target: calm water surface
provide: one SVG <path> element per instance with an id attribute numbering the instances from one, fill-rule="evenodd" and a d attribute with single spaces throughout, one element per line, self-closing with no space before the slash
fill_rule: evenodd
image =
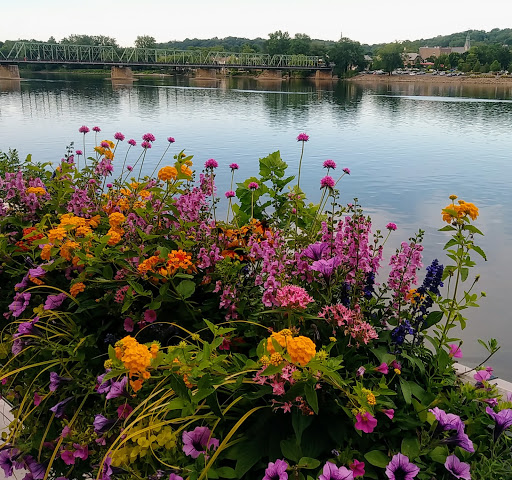
<path id="1" fill-rule="evenodd" d="M 488 293 L 478 309 L 470 310 L 468 327 L 462 332 L 464 364 L 475 365 L 487 355 L 475 339 L 497 337 L 502 347 L 492 362 L 497 375 L 512 381 L 512 340 L 510 299 L 512 262 L 511 192 L 512 170 L 512 89 L 507 87 L 415 84 L 367 85 L 295 82 L 259 83 L 251 79 L 203 81 L 179 77 L 145 78 L 128 85 L 115 85 L 103 77 L 54 76 L 26 78 L 19 82 L 0 82 L 0 150 L 17 149 L 23 157 L 31 152 L 36 160 L 58 162 L 71 142 L 83 150 L 79 125 L 101 126 L 101 138 L 111 138 L 117 130 L 139 142 L 143 133 L 152 132 L 158 140 L 148 155 L 147 168 L 152 170 L 167 145 L 166 138 L 172 135 L 175 139 L 167 158 L 183 149 L 195 156 L 196 166 L 214 157 L 220 164 L 218 179 L 219 193 L 228 190 L 230 162 L 240 163 L 239 180 L 258 172 L 258 158 L 279 150 L 293 173 L 297 168 L 301 147 L 295 140 L 298 133 L 307 131 L 311 140 L 306 144 L 301 185 L 313 200 L 319 200 L 319 180 L 325 174 L 320 165 L 329 157 L 353 172 L 341 182 L 342 199 L 348 203 L 356 196 L 380 229 L 390 220 L 400 227 L 388 243 L 387 259 L 397 245 L 421 228 L 426 231 L 424 257 L 426 265 L 436 258 L 445 263 L 442 247 L 448 238 L 437 231 L 441 224 L 440 210 L 449 203 L 448 196 L 453 193 L 480 207 L 479 228 L 486 234 L 479 242 L 488 255 L 488 262 L 478 261 L 476 272 L 482 274 L 476 290 Z M 87 135 L 89 153 L 94 139 L 92 133 Z"/>

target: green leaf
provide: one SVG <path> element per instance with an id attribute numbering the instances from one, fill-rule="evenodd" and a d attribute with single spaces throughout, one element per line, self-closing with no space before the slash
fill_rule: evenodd
<path id="1" fill-rule="evenodd" d="M 412 396 L 411 389 L 407 381 L 406 381 L 401 377 L 399 377 L 400 383 L 401 388 L 404 399 L 407 404 L 411 404 Z"/>
<path id="2" fill-rule="evenodd" d="M 443 312 L 439 311 L 434 311 L 430 313 L 429 313 L 425 319 L 422 326 L 421 330 L 425 330 L 431 327 L 436 324 L 441 320 L 443 316 Z"/>
<path id="3" fill-rule="evenodd" d="M 305 429 L 312 423 L 313 419 L 311 416 L 306 416 L 299 412 L 298 409 L 294 409 L 292 416 L 292 424 L 296 438 L 297 445 L 301 444 L 302 435 Z"/>
<path id="4" fill-rule="evenodd" d="M 237 478 L 237 474 L 236 474 L 234 469 L 230 467 L 220 467 L 216 469 L 216 473 L 218 474 L 220 479 L 221 478 L 232 479 Z"/>
<path id="5" fill-rule="evenodd" d="M 482 249 L 478 246 L 477 245 L 473 245 L 472 244 L 471 249 L 475 251 L 483 257 L 486 262 L 487 260 L 487 259 L 486 255 Z"/>
<path id="6" fill-rule="evenodd" d="M 420 443 L 417 437 L 407 437 L 402 440 L 401 447 L 401 453 L 407 456 L 410 460 L 414 460 L 418 456 L 420 452 Z"/>
<path id="7" fill-rule="evenodd" d="M 171 387 L 174 391 L 179 397 L 188 401 L 190 398 L 190 390 L 186 386 L 182 378 L 174 374 L 169 374 L 168 379 Z"/>
<path id="8" fill-rule="evenodd" d="M 192 296 L 194 292 L 196 287 L 195 282 L 186 279 L 182 281 L 176 286 L 176 290 L 178 294 L 180 294 L 183 299 L 186 299 Z"/>
<path id="9" fill-rule="evenodd" d="M 435 448 L 429 453 L 429 457 L 434 461 L 441 464 L 444 464 L 448 455 L 448 450 L 446 446 L 440 447 L 442 446 L 439 446 Z"/>
<path id="10" fill-rule="evenodd" d="M 320 464 L 321 463 L 319 460 L 308 457 L 301 457 L 298 463 L 298 467 L 306 469 L 313 469 L 317 468 Z"/>
<path id="11" fill-rule="evenodd" d="M 452 231 L 456 230 L 453 226 L 449 225 L 446 226 L 442 228 L 438 229 L 438 231 Z"/>
<path id="12" fill-rule="evenodd" d="M 382 468 L 386 467 L 390 461 L 390 460 L 387 455 L 385 455 L 382 451 L 376 450 L 374 450 L 369 452 L 364 455 L 365 459 L 372 465 Z"/>
<path id="13" fill-rule="evenodd" d="M 128 281 L 128 282 L 132 287 L 135 292 L 140 295 L 144 296 L 148 296 L 149 294 L 149 292 L 145 291 L 143 286 L 137 282 L 133 281 Z"/>
<path id="14" fill-rule="evenodd" d="M 305 393 L 306 399 L 308 403 L 316 414 L 318 414 L 319 409 L 318 402 L 318 398 L 317 393 L 315 387 L 311 383 L 307 383 L 305 386 Z"/>
<path id="15" fill-rule="evenodd" d="M 478 228 L 473 225 L 469 224 L 465 224 L 467 225 L 464 225 L 464 230 L 470 231 L 470 232 L 478 234 L 483 236 L 483 234 Z"/>
<path id="16" fill-rule="evenodd" d="M 113 277 L 113 272 L 112 268 L 108 263 L 103 269 L 103 277 L 109 280 L 111 280 Z"/>
<path id="17" fill-rule="evenodd" d="M 295 439 L 289 438 L 280 442 L 281 451 L 284 457 L 296 463 L 302 456 L 301 447 L 296 444 Z"/>
<path id="18" fill-rule="evenodd" d="M 466 281 L 467 278 L 469 273 L 469 269 L 467 268 L 461 268 L 460 270 L 461 276 L 461 280 L 462 282 Z"/>
<path id="19" fill-rule="evenodd" d="M 238 445 L 237 446 L 237 461 L 235 469 L 236 474 L 238 478 L 244 478 L 244 475 L 262 458 L 263 454 L 262 449 L 263 445 L 263 441 L 254 441 L 252 442 L 244 442 Z"/>

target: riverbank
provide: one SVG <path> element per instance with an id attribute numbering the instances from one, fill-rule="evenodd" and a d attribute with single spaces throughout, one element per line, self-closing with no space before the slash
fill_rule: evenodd
<path id="1" fill-rule="evenodd" d="M 490 77 L 474 76 L 456 76 L 452 77 L 433 75 L 360 75 L 346 79 L 346 81 L 362 84 L 404 83 L 422 83 L 445 84 L 465 84 L 488 85 L 501 85 L 512 86 L 512 76 L 494 76 Z"/>

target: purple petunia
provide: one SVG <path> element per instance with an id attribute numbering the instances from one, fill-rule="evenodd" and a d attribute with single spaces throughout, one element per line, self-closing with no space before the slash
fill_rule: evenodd
<path id="1" fill-rule="evenodd" d="M 494 430 L 494 440 L 496 441 L 503 431 L 509 428 L 512 424 L 512 409 L 504 409 L 497 413 L 489 407 L 486 407 L 486 412 L 491 416 L 492 416 L 496 423 Z"/>
<path id="2" fill-rule="evenodd" d="M 338 257 L 333 257 L 327 260 L 321 259 L 316 261 L 312 263 L 310 269 L 314 271 L 318 271 L 320 273 L 326 278 L 331 277 L 335 269 L 340 265 L 341 261 Z"/>
<path id="3" fill-rule="evenodd" d="M 169 477 L 169 480 L 183 480 L 183 477 L 180 476 L 174 473 L 171 473 Z"/>
<path id="4" fill-rule="evenodd" d="M 419 472 L 421 469 L 414 464 L 410 462 L 408 457 L 400 453 L 394 455 L 390 463 L 386 467 L 386 474 L 390 480 L 412 480 Z"/>
<path id="5" fill-rule="evenodd" d="M 51 408 L 50 409 L 55 415 L 56 418 L 60 418 L 64 414 L 65 408 L 67 403 L 73 399 L 73 397 L 68 397 Z"/>
<path id="6" fill-rule="evenodd" d="M 460 461 L 456 455 L 451 455 L 446 458 L 445 467 L 454 477 L 458 479 L 471 480 L 470 469 L 470 464 Z"/>
<path id="7" fill-rule="evenodd" d="M 79 128 L 79 132 L 85 134 L 89 132 L 91 130 L 86 126 L 84 125 Z"/>
<path id="8" fill-rule="evenodd" d="M 218 163 L 215 159 L 211 158 L 206 161 L 204 166 L 205 166 L 206 169 L 211 169 L 216 168 L 218 167 Z"/>
<path id="9" fill-rule="evenodd" d="M 54 310 L 58 308 L 64 301 L 67 297 L 67 293 L 59 293 L 61 294 L 52 295 L 48 295 L 45 302 L 44 306 L 44 310 Z"/>
<path id="10" fill-rule="evenodd" d="M 116 132 L 114 135 L 114 139 L 118 140 L 119 141 L 124 141 L 125 137 L 121 132 Z"/>
<path id="11" fill-rule="evenodd" d="M 321 184 L 321 188 L 332 188 L 335 186 L 335 182 L 333 178 L 331 176 L 327 175 L 326 176 L 322 178 L 320 184 Z"/>
<path id="12" fill-rule="evenodd" d="M 31 297 L 31 293 L 17 293 L 15 296 L 13 301 L 8 307 L 14 317 L 18 317 L 24 312 L 28 305 L 30 301 Z"/>
<path id="13" fill-rule="evenodd" d="M 329 249 L 329 244 L 326 242 L 319 242 L 312 244 L 308 245 L 301 254 L 313 260 L 320 260 L 324 252 Z"/>
<path id="14" fill-rule="evenodd" d="M 211 434 L 211 430 L 207 427 L 196 427 L 192 432 L 183 432 L 183 450 L 186 455 L 194 458 L 198 458 L 200 454 L 206 454 L 206 451 L 212 448 L 215 450 L 219 447 L 219 440 L 214 438 L 210 438 Z"/>
<path id="15" fill-rule="evenodd" d="M 472 442 L 469 438 L 467 434 L 463 430 L 463 426 L 461 429 L 457 430 L 457 434 L 448 438 L 442 439 L 440 443 L 449 445 L 458 446 L 463 449 L 471 453 L 474 453 L 474 447 Z"/>
<path id="16" fill-rule="evenodd" d="M 297 141 L 307 142 L 309 140 L 309 136 L 305 133 L 300 133 L 297 137 Z"/>
<path id="17" fill-rule="evenodd" d="M 366 412 L 362 413 L 357 413 L 356 418 L 355 428 L 362 431 L 366 433 L 372 433 L 375 428 L 377 424 L 377 421 L 370 412 Z"/>
<path id="18" fill-rule="evenodd" d="M 338 468 L 334 463 L 330 462 L 326 462 L 325 466 L 323 468 L 323 472 L 318 478 L 318 480 L 353 480 L 354 476 L 352 471 L 343 466 Z"/>
<path id="19" fill-rule="evenodd" d="M 439 427 L 443 430 L 464 430 L 464 425 L 462 421 L 458 415 L 447 413 L 437 407 L 429 410 L 435 417 L 439 423 Z"/>
<path id="20" fill-rule="evenodd" d="M 323 168 L 332 169 L 336 169 L 336 164 L 333 160 L 329 159 L 328 159 L 323 162 Z"/>
<path id="21" fill-rule="evenodd" d="M 278 459 L 274 462 L 269 462 L 269 463 L 265 471 L 265 475 L 262 480 L 287 480 L 289 475 L 285 472 L 288 467 L 288 463 L 284 460 Z"/>
<path id="22" fill-rule="evenodd" d="M 70 381 L 71 379 L 63 377 L 61 377 L 55 372 L 50 372 L 50 383 L 49 390 L 53 392 L 54 391 L 56 391 L 61 384 L 61 383 L 66 381 Z"/>
<path id="23" fill-rule="evenodd" d="M 124 376 L 120 381 L 112 383 L 106 397 L 107 400 L 115 398 L 122 396 L 129 397 L 129 395 L 126 389 L 127 381 L 128 381 L 126 376 Z"/>
<path id="24" fill-rule="evenodd" d="M 13 475 L 13 466 L 16 459 L 19 455 L 19 450 L 11 447 L 7 447 L 0 452 L 0 466 L 4 471 L 5 477 L 9 477 Z"/>

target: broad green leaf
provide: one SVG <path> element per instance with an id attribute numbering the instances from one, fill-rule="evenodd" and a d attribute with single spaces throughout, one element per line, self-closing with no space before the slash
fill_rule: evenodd
<path id="1" fill-rule="evenodd" d="M 313 419 L 311 416 L 306 416 L 297 410 L 299 409 L 294 409 L 292 416 L 292 424 L 296 438 L 297 445 L 301 444 L 302 435 L 305 429 L 312 423 Z"/>
<path id="2" fill-rule="evenodd" d="M 313 384 L 307 383 L 305 386 L 305 391 L 306 399 L 308 403 L 316 414 L 318 414 L 319 409 L 318 402 L 318 398 L 316 390 Z"/>
<path id="3" fill-rule="evenodd" d="M 422 330 L 425 330 L 431 327 L 436 324 L 441 320 L 443 316 L 443 312 L 438 311 L 434 311 L 430 313 L 429 313 L 425 319 L 423 323 Z"/>
<path id="4" fill-rule="evenodd" d="M 296 444 L 295 439 L 289 438 L 280 442 L 281 451 L 284 457 L 296 463 L 302 457 L 302 453 L 300 447 Z"/>
<path id="5" fill-rule="evenodd" d="M 319 460 L 307 457 L 301 457 L 298 463 L 298 467 L 306 469 L 313 469 L 317 468 L 320 464 L 321 463 Z"/>
<path id="6" fill-rule="evenodd" d="M 192 296 L 194 292 L 196 287 L 195 282 L 191 281 L 192 280 L 184 279 L 186 280 L 182 280 L 176 287 L 176 290 L 179 295 L 184 299 L 186 299 Z"/>
<path id="7" fill-rule="evenodd" d="M 220 467 L 216 469 L 216 472 L 220 478 L 232 479 L 237 478 L 237 474 L 236 474 L 234 469 L 230 467 L 224 466 L 226 467 Z"/>
<path id="8" fill-rule="evenodd" d="M 430 458 L 437 463 L 444 464 L 449 453 L 447 448 L 446 446 L 440 447 L 442 446 L 439 446 L 435 448 L 428 454 Z"/>
<path id="9" fill-rule="evenodd" d="M 487 259 L 486 255 L 483 250 L 479 246 L 475 245 L 472 245 L 471 248 L 473 250 L 480 254 L 484 259 L 486 262 L 487 260 Z"/>
<path id="10" fill-rule="evenodd" d="M 411 393 L 411 389 L 407 381 L 405 380 L 401 377 L 399 377 L 400 383 L 401 388 L 404 399 L 407 404 L 411 404 L 412 395 Z"/>
<path id="11" fill-rule="evenodd" d="M 401 453 L 407 456 L 410 460 L 414 460 L 418 456 L 420 452 L 420 443 L 417 437 L 407 437 L 402 440 L 401 447 Z"/>
<path id="12" fill-rule="evenodd" d="M 390 459 L 386 454 L 381 451 L 377 450 L 372 450 L 374 451 L 367 452 L 364 456 L 367 461 L 372 465 L 382 468 L 386 467 L 390 461 Z"/>

